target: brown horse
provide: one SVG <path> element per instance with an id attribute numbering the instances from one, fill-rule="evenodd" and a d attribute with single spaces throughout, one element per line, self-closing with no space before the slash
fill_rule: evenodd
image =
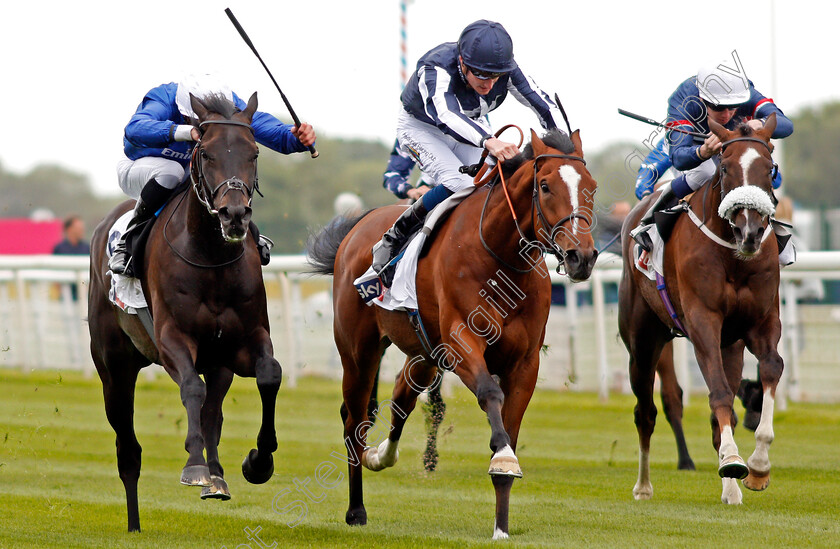
<path id="1" fill-rule="evenodd" d="M 425 351 L 405 312 L 388 311 L 376 306 L 366 307 L 352 283 L 370 267 L 372 247 L 403 210 L 397 206 L 382 207 L 360 218 L 326 227 L 311 243 L 310 259 L 317 272 L 334 275 L 334 335 L 344 368 L 342 416 L 348 453 L 350 497 L 346 523 L 359 526 L 368 522 L 362 494 L 362 465 L 375 472 L 396 463 L 397 448 L 407 416 L 413 410 L 418 395 L 439 382 L 440 370 L 453 371 L 476 396 L 480 407 L 486 412 L 491 428 L 490 448 L 493 453 L 489 470 L 496 493 L 495 538 L 508 537 L 509 497 L 514 478 L 522 475 L 515 452 L 522 417 L 534 390 L 550 303 L 550 282 L 541 251 L 548 250 L 559 256 L 571 280 L 588 279 L 598 254 L 589 230 L 596 183 L 585 167 L 579 133 L 549 132 L 542 141 L 532 130 L 531 144 L 516 158 L 504 164 L 507 194 L 499 183 L 480 188 L 465 199 L 441 226 L 419 262 L 416 280 L 420 316 L 433 349 Z M 378 446 L 367 440 L 367 407 L 382 351 L 393 342 L 409 357 L 395 385 L 391 403 L 391 432 Z"/>
<path id="2" fill-rule="evenodd" d="M 694 345 L 698 362 L 709 390 L 709 401 L 712 412 L 713 444 L 719 455 L 719 474 L 723 479 L 722 502 L 738 505 L 743 500 L 736 479 L 743 478 L 745 487 L 762 491 L 769 483 L 770 464 L 767 450 L 773 439 L 772 418 L 775 392 L 784 364 L 776 349 L 780 336 L 778 247 L 768 220 L 772 212 L 772 177 L 774 168 L 770 138 L 777 122 L 774 115 L 769 116 L 763 129 L 755 131 L 745 125 L 732 132 L 710 120 L 711 131 L 723 142 L 718 169 L 713 179 L 688 200 L 689 213 L 680 217 L 665 248 L 663 277 L 681 327 Z M 619 292 L 619 329 L 630 356 L 630 380 L 637 399 L 635 418 L 640 440 L 639 477 L 633 491 L 635 499 L 649 499 L 652 495 L 649 471 L 649 448 L 657 411 L 652 398 L 655 365 L 665 344 L 673 338 L 674 321 L 668 314 L 654 284 L 634 267 L 629 232 L 639 221 L 652 199 L 643 200 L 626 219 L 622 230 L 623 240 L 624 270 Z M 733 435 L 735 420 L 732 404 L 741 379 L 745 346 L 759 359 L 760 377 L 764 393 L 761 420 L 756 432 L 756 449 L 746 464 L 740 456 Z"/>
<path id="3" fill-rule="evenodd" d="M 217 449 L 222 427 L 222 402 L 234 376 L 255 377 L 264 409 L 256 449 L 251 450 L 241 467 L 248 482 L 265 483 L 273 473 L 273 453 L 277 447 L 274 425 L 275 400 L 281 381 L 281 369 L 273 354 L 259 254 L 253 240 L 247 240 L 251 210 L 251 198 L 257 183 L 256 159 L 258 152 L 250 124 L 258 103 L 255 92 L 242 113 L 226 98 L 217 95 L 200 100 L 190 96 L 202 136 L 195 148 L 190 170 L 193 186 L 177 196 L 161 211 L 160 221 L 152 227 L 144 255 L 142 287 L 154 319 L 153 341 L 135 315 L 128 315 L 108 301 L 110 279 L 106 249 L 109 226 L 133 204 L 126 201 L 100 223 L 92 239 L 90 302 L 89 320 L 92 356 L 103 385 L 107 418 L 116 433 L 118 469 L 126 491 L 129 531 L 140 530 L 137 491 L 142 451 L 135 435 L 133 423 L 135 384 L 139 370 L 151 363 L 161 364 L 179 386 L 188 421 L 185 447 L 189 455 L 181 476 L 182 484 L 203 486 L 202 498 L 230 499 Z"/>

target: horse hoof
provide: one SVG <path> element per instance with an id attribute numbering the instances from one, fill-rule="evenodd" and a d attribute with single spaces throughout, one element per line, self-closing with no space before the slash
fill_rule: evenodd
<path id="1" fill-rule="evenodd" d="M 502 529 L 496 528 L 493 535 L 492 539 L 494 540 L 509 539 L 509 533 L 501 530 Z"/>
<path id="2" fill-rule="evenodd" d="M 633 488 L 633 496 L 636 501 L 648 500 L 652 498 L 653 489 L 651 484 L 642 485 L 638 484 Z"/>
<path id="3" fill-rule="evenodd" d="M 243 461 L 242 466 L 242 472 L 245 479 L 252 484 L 262 484 L 268 481 L 272 476 L 274 472 L 273 458 L 271 454 L 268 454 L 266 467 L 259 467 L 257 463 L 259 454 L 257 449 L 251 449 L 248 455 Z"/>
<path id="4" fill-rule="evenodd" d="M 769 471 L 765 473 L 759 473 L 754 471 L 750 471 L 748 476 L 742 480 L 743 485 L 747 488 L 753 491 L 763 491 L 769 486 L 770 480 L 770 475 Z"/>
<path id="5" fill-rule="evenodd" d="M 351 526 L 364 526 L 367 522 L 367 518 L 366 511 L 363 507 L 360 509 L 352 509 L 347 511 L 345 519 L 346 523 Z"/>
<path id="6" fill-rule="evenodd" d="M 396 463 L 399 457 L 399 451 L 397 447 L 398 442 L 392 442 L 387 439 L 377 447 L 371 447 L 364 450 L 361 460 L 363 466 L 372 471 L 377 472 L 389 467 L 393 467 Z"/>
<path id="7" fill-rule="evenodd" d="M 505 446 L 504 448 L 495 453 L 491 460 L 488 474 L 492 476 L 508 476 L 517 478 L 521 478 L 523 474 L 518 461 L 512 450 L 509 446 Z"/>
<path id="8" fill-rule="evenodd" d="M 201 494 L 201 499 L 219 499 L 225 501 L 232 499 L 226 482 L 221 476 L 211 475 L 212 485 L 203 487 Z"/>
<path id="9" fill-rule="evenodd" d="M 211 486 L 212 482 L 210 472 L 208 466 L 204 465 L 186 465 L 182 471 L 182 475 L 180 480 L 181 484 L 189 486 Z"/>
<path id="10" fill-rule="evenodd" d="M 719 468 L 719 476 L 723 478 L 744 479 L 749 473 L 749 469 L 743 460 L 739 455 L 735 454 L 722 459 Z"/>

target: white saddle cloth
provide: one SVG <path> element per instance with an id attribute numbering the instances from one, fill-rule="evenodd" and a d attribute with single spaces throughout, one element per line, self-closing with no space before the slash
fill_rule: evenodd
<path id="1" fill-rule="evenodd" d="M 400 310 L 417 309 L 416 282 L 417 263 L 427 238 L 442 217 L 476 189 L 469 187 L 455 193 L 435 207 L 427 216 L 422 229 L 412 237 L 402 257 L 397 263 L 393 282 L 390 289 L 382 289 L 379 282 L 368 286 L 378 292 L 378 297 L 365 301 L 367 305 L 375 304 L 387 310 Z M 360 286 L 365 286 L 378 278 L 378 274 L 370 266 L 365 273 L 354 281 L 354 285 L 362 292 Z"/>
<path id="2" fill-rule="evenodd" d="M 142 289 L 141 281 L 136 278 L 121 275 L 108 271 L 111 276 L 111 283 L 109 294 L 110 301 L 124 311 L 130 314 L 137 314 L 136 309 L 148 307 Z M 126 229 L 133 215 L 133 210 L 129 210 L 117 220 L 109 230 L 108 237 L 108 243 L 106 247 L 106 254 L 109 259 L 112 255 L 115 244 Z"/>

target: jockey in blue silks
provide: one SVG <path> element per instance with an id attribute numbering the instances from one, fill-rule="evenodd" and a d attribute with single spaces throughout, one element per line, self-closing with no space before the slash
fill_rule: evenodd
<path id="1" fill-rule="evenodd" d="M 397 254 L 412 232 L 422 224 L 428 212 L 452 193 L 473 185 L 472 177 L 459 172 L 460 166 L 476 164 L 484 148 L 499 162 L 512 158 L 519 153 L 517 146 L 503 141 L 493 136 L 485 115 L 499 106 L 510 92 L 522 103 L 533 110 L 544 129 L 555 129 L 562 115 L 551 100 L 520 68 L 514 60 L 512 40 L 501 24 L 485 20 L 480 20 L 466 26 L 458 41 L 441 44 L 422 56 L 401 95 L 403 109 L 398 119 L 397 140 L 402 150 L 409 155 L 437 185 L 421 197 L 399 217 L 373 249 L 372 269 L 383 277 L 383 270 Z M 389 286 L 391 281 L 383 279 L 384 285 Z"/>
<path id="2" fill-rule="evenodd" d="M 115 273 L 134 277 L 126 237 L 153 217 L 165 204 L 173 192 L 189 175 L 189 165 L 193 148 L 200 137 L 199 130 L 192 125 L 197 119 L 190 102 L 190 93 L 199 99 L 212 95 L 222 95 L 234 103 L 239 110 L 245 110 L 246 104 L 227 86 L 209 73 L 186 76 L 182 81 L 163 84 L 152 89 L 147 93 L 126 126 L 123 139 L 125 158 L 118 163 L 117 169 L 119 185 L 125 194 L 137 200 L 133 217 L 115 247 L 108 267 Z M 252 124 L 256 141 L 280 153 L 304 152 L 315 140 L 315 133 L 311 125 L 302 123 L 299 128 L 284 124 L 272 115 L 258 111 L 253 115 Z M 252 220 L 250 227 L 259 247 L 262 264 L 268 264 L 271 241 L 261 236 Z"/>
<path id="3" fill-rule="evenodd" d="M 726 63 L 732 63 L 731 59 L 715 66 L 701 68 L 696 75 L 683 81 L 669 98 L 668 117 L 668 127 L 709 134 L 708 118 L 731 130 L 744 121 L 755 130 L 761 129 L 767 117 L 775 112 L 777 123 L 772 138 L 785 138 L 793 133 L 793 124 L 775 104 L 756 90 L 752 82 L 747 79 L 738 58 L 734 57 L 738 71 L 727 68 Z M 682 198 L 693 192 L 713 177 L 717 167 L 717 155 L 721 148 L 721 141 L 713 133 L 704 139 L 675 131 L 668 131 L 667 136 L 668 153 L 673 168 L 682 173 L 669 183 L 662 186 L 660 195 L 631 234 L 644 247 L 648 246 L 644 238 L 638 238 L 652 221 L 654 212 L 675 198 Z"/>
<path id="4" fill-rule="evenodd" d="M 640 200 L 654 191 L 655 185 L 668 171 L 673 165 L 668 153 L 669 148 L 667 139 L 663 136 L 655 145 L 645 158 L 639 168 L 635 185 L 635 196 Z M 781 173 L 777 169 L 772 183 L 774 189 L 778 189 L 781 185 L 782 179 Z"/>
<path id="5" fill-rule="evenodd" d="M 416 164 L 412 157 L 402 150 L 398 141 L 395 141 L 386 169 L 383 175 L 383 187 L 401 199 L 408 199 L 417 200 L 435 185 L 424 172 L 415 187 L 409 180 L 410 175 Z"/>

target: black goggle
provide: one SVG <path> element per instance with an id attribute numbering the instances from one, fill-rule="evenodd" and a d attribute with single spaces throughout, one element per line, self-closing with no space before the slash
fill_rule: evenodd
<path id="1" fill-rule="evenodd" d="M 708 109 L 715 112 L 721 112 L 729 110 L 737 110 L 741 105 L 725 105 L 715 104 L 705 101 L 704 102 L 707 108 Z"/>
<path id="2" fill-rule="evenodd" d="M 473 74 L 477 78 L 481 80 L 486 80 L 499 78 L 507 72 L 491 72 L 479 70 L 468 66 L 467 68 L 469 72 Z"/>

